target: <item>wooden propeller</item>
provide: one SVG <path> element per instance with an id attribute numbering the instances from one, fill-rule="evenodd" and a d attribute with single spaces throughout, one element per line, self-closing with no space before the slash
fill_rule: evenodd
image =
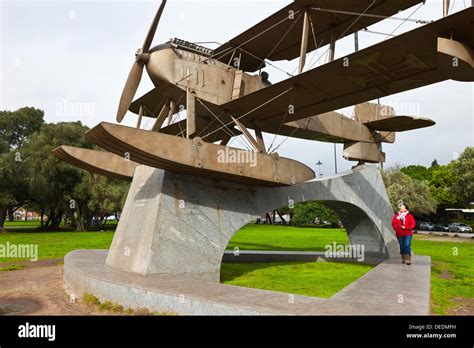
<path id="1" fill-rule="evenodd" d="M 149 55 L 149 50 L 166 3 L 166 0 L 163 0 L 153 20 L 143 44 L 142 48 L 138 49 L 135 55 L 135 61 L 128 76 L 127 80 L 122 93 L 117 111 L 116 120 L 120 123 L 123 119 L 132 102 L 142 77 L 144 66 L 148 63 L 150 54 Z"/>

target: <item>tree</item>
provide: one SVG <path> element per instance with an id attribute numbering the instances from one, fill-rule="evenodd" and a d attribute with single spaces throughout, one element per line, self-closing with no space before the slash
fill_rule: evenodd
<path id="1" fill-rule="evenodd" d="M 92 148 L 92 144 L 84 138 L 83 134 L 88 128 L 82 125 L 81 122 L 68 122 L 70 123 L 47 124 L 43 125 L 40 130 L 32 135 L 27 144 L 23 146 L 23 152 L 28 167 L 29 187 L 30 199 L 31 203 L 41 215 L 41 224 L 42 228 L 53 229 L 57 228 L 61 222 L 63 214 L 69 210 L 69 206 L 74 203 L 70 201 L 76 188 L 81 182 L 84 174 L 81 170 L 66 163 L 60 160 L 53 155 L 53 149 L 61 145 L 70 145 L 88 148 Z M 47 220 L 43 221 L 46 214 Z"/>
<path id="2" fill-rule="evenodd" d="M 467 205 L 474 201 L 474 147 L 467 147 L 457 160 L 453 161 L 452 172 L 454 177 L 454 181 L 451 190 L 456 197 L 462 204 Z"/>
<path id="3" fill-rule="evenodd" d="M 14 111 L 0 111 L 0 232 L 4 232 L 4 223 L 8 212 L 11 218 L 14 212 L 18 207 L 26 202 L 28 198 L 28 185 L 26 173 L 27 168 L 22 155 L 22 146 L 34 132 L 38 130 L 44 122 L 43 120 L 44 112 L 38 109 L 25 107 Z"/>
<path id="4" fill-rule="evenodd" d="M 397 169 L 398 170 L 390 170 L 383 172 L 384 181 L 390 201 L 394 210 L 397 211 L 399 203 L 403 202 L 407 204 L 412 212 L 420 214 L 427 214 L 436 212 L 437 203 L 430 191 L 429 185 L 424 181 L 413 179 L 408 175 Z"/>
<path id="5" fill-rule="evenodd" d="M 30 200 L 34 208 L 39 211 L 42 217 L 42 228 L 51 229 L 57 229 L 64 215 L 70 216 L 78 231 L 84 231 L 90 228 L 94 219 L 104 222 L 106 217 L 113 214 L 118 215 L 122 208 L 128 191 L 128 184 L 101 176 L 89 173 L 60 160 L 53 155 L 53 149 L 61 145 L 70 145 L 85 148 L 93 148 L 93 144 L 86 140 L 83 135 L 88 128 L 84 126 L 79 122 L 68 123 L 46 124 L 37 132 L 33 135 L 24 149 L 26 159 L 28 166 Z M 48 216 L 45 222 L 44 216 Z"/>
<path id="6" fill-rule="evenodd" d="M 439 165 L 435 159 L 429 168 L 419 165 L 412 165 L 400 169 L 403 173 L 408 175 L 414 180 L 422 181 L 429 186 L 432 196 L 440 205 L 442 207 L 449 205 L 453 205 L 457 203 L 457 199 L 451 188 L 454 183 L 455 179 L 453 172 L 453 163 L 446 165 Z"/>
<path id="7" fill-rule="evenodd" d="M 10 149 L 20 148 L 28 137 L 40 128 L 44 123 L 43 116 L 44 118 L 44 111 L 30 107 L 24 107 L 14 111 L 0 111 L 0 138 L 4 148 L 6 143 Z"/>
<path id="8" fill-rule="evenodd" d="M 456 196 L 452 190 L 452 186 L 454 183 L 455 177 L 453 173 L 453 163 L 446 165 L 438 165 L 432 168 L 432 172 L 431 179 L 429 182 L 429 187 L 433 197 L 439 204 L 443 206 L 452 205 L 456 204 L 457 200 Z"/>
<path id="9" fill-rule="evenodd" d="M 340 219 L 339 217 L 332 209 L 328 208 L 322 204 L 315 202 L 305 202 L 296 204 L 293 211 L 293 215 L 292 222 L 296 224 L 302 224 L 313 223 L 317 217 L 320 221 L 327 221 L 334 225 L 337 224 Z"/>
<path id="10" fill-rule="evenodd" d="M 99 207 L 97 216 L 102 223 L 105 223 L 105 218 L 110 215 L 114 215 L 118 221 L 119 219 L 119 215 L 125 203 L 128 193 L 130 187 L 130 183 L 121 180 L 117 180 L 104 177 L 101 177 L 101 180 L 96 182 L 92 197 L 94 201 L 98 203 L 97 206 Z M 97 184 L 100 183 L 100 186 Z"/>
<path id="11" fill-rule="evenodd" d="M 432 176 L 432 172 L 431 168 L 427 168 L 423 166 L 419 165 L 409 165 L 411 166 L 404 167 L 399 170 L 413 179 L 423 181 L 430 181 Z"/>
<path id="12" fill-rule="evenodd" d="M 24 175 L 26 168 L 24 161 L 22 161 L 11 152 L 0 154 L 0 232 L 4 232 L 4 224 L 8 211 L 17 207 L 27 200 L 28 196 L 28 188 L 27 177 Z"/>
<path id="13" fill-rule="evenodd" d="M 77 231 L 89 230 L 94 219 L 99 222 L 102 227 L 105 224 L 107 216 L 112 215 L 118 216 L 118 213 L 122 210 L 129 188 L 129 184 L 125 182 L 108 178 L 103 176 L 83 172 L 83 176 L 81 182 L 75 187 L 71 197 L 75 203 L 75 212 L 77 215 Z"/>
<path id="14" fill-rule="evenodd" d="M 41 213 L 41 229 L 57 229 L 65 215 L 70 215 L 77 224 L 77 230 L 84 230 L 90 227 L 93 218 L 104 221 L 106 216 L 113 214 L 118 215 L 122 208 L 128 191 L 128 184 L 85 172 L 56 158 L 52 151 L 60 145 L 70 145 L 85 148 L 93 148 L 93 144 L 86 140 L 83 135 L 89 129 L 78 122 L 67 122 L 55 124 L 43 124 L 43 111 L 31 108 L 22 108 L 15 112 L 1 111 L 0 129 L 0 231 L 1 231 L 8 212 L 13 212 L 14 207 L 24 206 Z"/>

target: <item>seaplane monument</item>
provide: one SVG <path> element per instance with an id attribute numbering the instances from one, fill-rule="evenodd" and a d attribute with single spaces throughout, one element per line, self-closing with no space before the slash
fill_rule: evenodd
<path id="1" fill-rule="evenodd" d="M 137 52 L 120 100 L 116 118 L 119 124 L 129 110 L 139 116 L 136 127 L 102 122 L 87 132 L 86 137 L 106 151 L 62 146 L 53 151 L 59 158 L 88 171 L 132 182 L 119 224 L 105 262 L 105 270 L 145 276 L 162 274 L 219 283 L 221 264 L 225 249 L 233 234 L 254 216 L 293 203 L 319 200 L 339 213 L 351 243 L 365 245 L 366 259 L 381 260 L 399 257 L 398 245 L 390 224 L 392 209 L 379 170 L 364 163 L 380 163 L 386 161 L 381 143 L 394 143 L 396 133 L 435 125 L 434 120 L 408 115 L 397 116 L 393 108 L 368 101 L 447 80 L 474 81 L 474 6 L 435 21 L 419 23 L 420 27 L 338 59 L 333 59 L 337 41 L 410 7 L 422 4 L 422 0 L 372 0 L 344 1 L 302 0 L 295 1 L 214 50 L 184 40 L 174 39 L 154 47 L 150 46 L 167 1 L 162 1 L 142 46 Z M 344 144 L 343 158 L 360 163 L 352 171 L 327 179 L 314 181 L 315 173 L 307 166 L 293 159 L 281 157 L 264 143 L 263 132 L 289 137 Z M 298 59 L 297 74 L 272 85 L 263 69 L 274 61 Z M 98 287 L 77 278 L 73 259 L 81 259 L 80 251 L 76 251 L 65 258 L 65 281 L 76 293 Z M 328 62 L 314 68 L 307 68 L 306 55 L 324 46 L 328 48 Z M 155 88 L 140 98 L 134 98 L 145 68 Z M 228 146 L 232 139 L 242 135 L 249 145 L 247 150 Z M 354 105 L 354 116 L 350 118 L 333 111 Z M 156 119 L 151 129 L 141 129 L 143 117 Z M 181 121 L 176 115 L 184 109 L 187 117 Z"/>

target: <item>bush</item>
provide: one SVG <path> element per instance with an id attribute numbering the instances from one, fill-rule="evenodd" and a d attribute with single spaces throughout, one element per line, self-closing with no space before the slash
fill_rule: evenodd
<path id="1" fill-rule="evenodd" d="M 295 205 L 293 213 L 292 223 L 299 225 L 310 224 L 314 223 L 316 218 L 320 220 L 321 222 L 326 221 L 336 226 L 340 219 L 339 217 L 332 209 L 328 208 L 322 204 L 315 202 L 303 202 Z"/>

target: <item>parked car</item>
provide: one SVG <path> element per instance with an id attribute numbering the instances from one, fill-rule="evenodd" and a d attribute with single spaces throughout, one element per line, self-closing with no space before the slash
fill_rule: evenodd
<path id="1" fill-rule="evenodd" d="M 452 232 L 457 232 L 472 233 L 472 228 L 469 226 L 463 223 L 452 223 L 450 224 L 449 225 L 449 231 Z"/>
<path id="2" fill-rule="evenodd" d="M 472 227 L 466 224 L 462 223 L 459 225 L 460 231 L 460 232 L 471 233 L 473 232 Z"/>
<path id="3" fill-rule="evenodd" d="M 445 224 L 435 224 L 434 227 L 434 231 L 447 232 L 449 232 L 449 226 Z"/>
<path id="4" fill-rule="evenodd" d="M 418 225 L 418 230 L 423 231 L 434 231 L 435 225 L 433 223 L 429 222 L 420 222 L 419 227 Z"/>

